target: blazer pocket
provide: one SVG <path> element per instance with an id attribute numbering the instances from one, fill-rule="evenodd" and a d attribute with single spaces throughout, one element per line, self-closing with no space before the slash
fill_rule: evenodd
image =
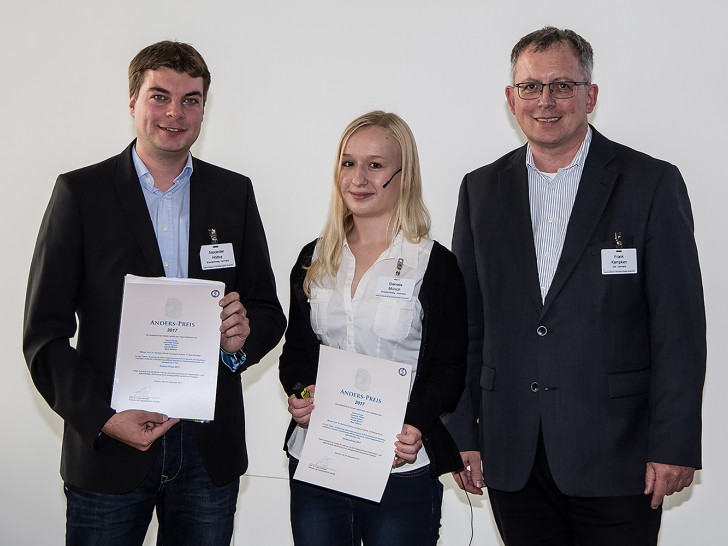
<path id="1" fill-rule="evenodd" d="M 488 391 L 492 391 L 494 387 L 494 379 L 496 371 L 495 369 L 490 367 L 483 363 L 481 369 L 480 383 L 480 387 Z"/>
<path id="2" fill-rule="evenodd" d="M 649 390 L 650 378 L 650 368 L 625 372 L 617 372 L 608 374 L 607 379 L 609 398 L 620 398 L 647 394 Z"/>

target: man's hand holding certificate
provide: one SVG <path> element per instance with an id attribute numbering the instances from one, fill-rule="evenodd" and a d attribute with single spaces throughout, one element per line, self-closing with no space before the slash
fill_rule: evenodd
<path id="1" fill-rule="evenodd" d="M 183 419 L 212 420 L 214 416 L 218 365 L 220 350 L 220 301 L 224 295 L 224 283 L 194 279 L 146 278 L 126 275 L 118 349 L 111 406 L 118 412 L 129 409 L 145 410 Z"/>
<path id="2" fill-rule="evenodd" d="M 300 480 L 378 502 L 381 498 L 391 471 L 397 434 L 401 433 L 410 388 L 411 366 L 321 345 L 315 392 L 315 409 L 311 414 L 302 454 L 294 478 Z"/>

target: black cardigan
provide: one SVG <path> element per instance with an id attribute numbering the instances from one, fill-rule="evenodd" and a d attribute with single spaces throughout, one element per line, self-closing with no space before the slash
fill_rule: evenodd
<path id="1" fill-rule="evenodd" d="M 421 344 L 416 375 L 404 421 L 420 430 L 424 447 L 429 457 L 431 475 L 436 476 L 461 469 L 463 465 L 456 445 L 440 419 L 441 415 L 454 410 L 464 389 L 467 349 L 467 315 L 464 282 L 454 254 L 435 241 L 420 289 L 419 298 L 424 313 Z M 310 325 L 310 305 L 302 287 L 306 271 L 303 267 L 310 265 L 316 241 L 312 241 L 303 248 L 291 273 L 289 321 L 279 365 L 280 380 L 286 392 L 290 395 L 296 382 L 308 385 L 315 384 L 320 343 Z M 291 419 L 283 449 L 297 424 Z"/>

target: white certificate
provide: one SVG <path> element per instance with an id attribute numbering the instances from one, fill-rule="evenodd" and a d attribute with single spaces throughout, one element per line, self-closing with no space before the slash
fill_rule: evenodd
<path id="1" fill-rule="evenodd" d="M 162 413 L 175 418 L 209 421 L 214 417 L 221 323 L 219 301 L 224 295 L 224 283 L 195 279 L 149 278 L 126 275 L 111 406 L 115 410 L 139 409 Z"/>
<path id="2" fill-rule="evenodd" d="M 315 408 L 311 416 L 302 453 L 294 478 L 303 481 L 377 502 L 381 500 L 393 464 L 396 437 L 401 431 L 409 395 L 412 366 L 328 347 L 321 345 L 315 393 Z"/>

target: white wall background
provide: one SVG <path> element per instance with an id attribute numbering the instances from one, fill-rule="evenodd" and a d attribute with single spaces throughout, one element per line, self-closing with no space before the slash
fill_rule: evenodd
<path id="1" fill-rule="evenodd" d="M 459 183 L 465 173 L 502 155 L 524 141 L 506 105 L 503 90 L 509 79 L 509 50 L 521 36 L 546 24 L 575 29 L 590 41 L 596 51 L 594 81 L 600 85 L 599 103 L 591 121 L 608 137 L 679 165 L 692 199 L 704 277 L 709 329 L 709 357 L 704 406 L 704 467 L 691 490 L 666 501 L 661 546 L 726 544 L 723 525 L 728 454 L 725 423 L 728 345 L 725 206 L 728 200 L 724 162 L 728 142 L 725 131 L 726 77 L 725 10 L 716 0 L 613 0 L 609 2 L 518 0 L 513 2 L 404 0 L 214 1 L 165 0 L 129 3 L 82 0 L 19 2 L 3 0 L 0 19 L 3 119 L 0 146 L 3 169 L 0 229 L 3 233 L 0 332 L 4 353 L 0 386 L 0 484 L 0 543 L 10 545 L 63 544 L 65 505 L 58 469 L 62 424 L 33 388 L 21 352 L 21 324 L 26 278 L 38 226 L 57 174 L 101 160 L 121 151 L 134 136 L 128 109 L 126 66 L 139 49 L 163 38 L 190 42 L 204 55 L 214 76 L 202 135 L 192 152 L 204 159 L 252 176 L 266 228 L 281 301 L 288 309 L 287 275 L 300 247 L 319 233 L 327 207 L 335 148 L 343 127 L 356 116 L 375 107 L 397 112 L 411 125 L 419 145 L 427 201 L 434 220 L 434 236 L 449 246 Z M 241 484 L 234 544 L 290 545 L 285 457 L 280 449 L 287 420 L 285 399 L 277 382 L 277 350 L 244 375 L 251 467 Z M 464 496 L 447 476 L 441 545 L 467 545 L 470 537 L 470 512 Z M 475 544 L 499 544 L 486 500 L 473 500 Z"/>

